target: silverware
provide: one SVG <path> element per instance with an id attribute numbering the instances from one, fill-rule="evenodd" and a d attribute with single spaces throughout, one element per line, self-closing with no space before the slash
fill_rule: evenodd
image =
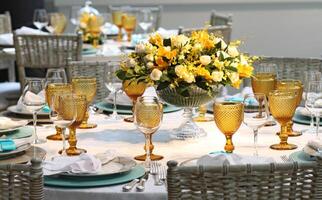
<path id="1" fill-rule="evenodd" d="M 139 179 L 135 179 L 130 182 L 124 185 L 122 188 L 124 192 L 128 192 L 132 190 L 132 189 L 139 181 Z"/>
<path id="2" fill-rule="evenodd" d="M 161 164 L 155 161 L 152 161 L 151 164 L 150 174 L 153 175 L 154 182 L 154 186 L 155 185 L 159 186 L 163 184 L 160 180 L 159 175 L 159 168 L 161 165 Z"/>
<path id="3" fill-rule="evenodd" d="M 143 192 L 145 188 L 145 183 L 148 179 L 149 177 L 149 173 L 151 172 L 147 171 L 146 171 L 142 178 L 140 180 L 137 186 L 136 185 L 136 190 L 139 192 Z"/>

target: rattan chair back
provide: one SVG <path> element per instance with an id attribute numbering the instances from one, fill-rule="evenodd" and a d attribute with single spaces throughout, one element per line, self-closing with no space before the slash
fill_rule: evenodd
<path id="1" fill-rule="evenodd" d="M 225 15 L 217 13 L 216 10 L 212 10 L 210 20 L 210 25 L 213 26 L 231 25 L 232 25 L 232 14 Z"/>
<path id="2" fill-rule="evenodd" d="M 10 14 L 7 10 L 4 14 L 0 14 L 0 34 L 7 33 L 11 33 L 12 31 L 11 19 Z"/>

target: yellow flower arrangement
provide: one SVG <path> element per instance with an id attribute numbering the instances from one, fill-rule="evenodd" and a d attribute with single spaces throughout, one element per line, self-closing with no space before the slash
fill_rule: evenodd
<path id="1" fill-rule="evenodd" d="M 178 88 L 182 96 L 188 96 L 187 89 L 189 86 L 194 85 L 207 91 L 211 91 L 213 86 L 218 85 L 231 85 L 238 89 L 243 78 L 247 78 L 251 76 L 253 71 L 252 62 L 258 57 L 250 57 L 243 54 L 238 51 L 238 46 L 240 45 L 240 41 L 231 42 L 230 44 L 226 44 L 223 39 L 210 33 L 206 30 L 193 32 L 190 37 L 183 35 L 172 36 L 171 38 L 164 38 L 158 33 L 153 34 L 145 44 L 141 43 L 136 46 L 135 52 L 128 55 L 128 57 L 121 62 L 121 67 L 117 72 L 117 76 L 122 80 L 132 80 L 140 82 L 144 82 L 150 85 L 155 85 L 158 91 L 168 87 Z"/>
<path id="2" fill-rule="evenodd" d="M 84 12 L 80 14 L 79 21 L 79 28 L 83 33 L 83 41 L 86 42 L 91 42 L 94 40 L 99 40 L 101 32 L 100 28 L 103 24 L 104 21 L 102 17 L 100 16 L 95 15 L 92 13 Z"/>

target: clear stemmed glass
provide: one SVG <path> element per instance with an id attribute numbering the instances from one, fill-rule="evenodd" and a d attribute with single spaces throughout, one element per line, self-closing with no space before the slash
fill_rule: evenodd
<path id="1" fill-rule="evenodd" d="M 147 35 L 147 33 L 149 29 L 152 26 L 153 22 L 153 18 L 154 20 L 153 15 L 151 9 L 145 8 L 147 9 L 144 9 L 140 10 L 139 15 L 139 25 L 142 29 L 144 31 L 143 33 L 145 38 Z"/>
<path id="2" fill-rule="evenodd" d="M 40 30 L 48 25 L 49 21 L 48 15 L 46 10 L 44 9 L 35 9 L 34 12 L 33 20 L 33 24 Z"/>
<path id="3" fill-rule="evenodd" d="M 46 86 L 49 83 L 67 83 L 67 78 L 65 70 L 62 68 L 51 68 L 47 70 L 46 75 Z"/>
<path id="4" fill-rule="evenodd" d="M 123 119 L 122 117 L 118 115 L 117 110 L 117 94 L 122 91 L 122 81 L 119 79 L 117 77 L 115 73 L 119 68 L 119 62 L 109 62 L 109 64 L 105 67 L 104 72 L 104 82 L 107 89 L 114 95 L 113 102 L 113 112 L 109 117 L 110 120 L 119 120 Z"/>
<path id="5" fill-rule="evenodd" d="M 46 104 L 44 91 L 45 83 L 44 79 L 38 79 L 34 78 L 32 79 L 28 79 L 22 95 L 22 102 L 25 107 L 31 112 L 33 116 L 34 136 L 34 144 L 41 144 L 46 142 L 47 141 L 43 139 L 39 139 L 37 133 L 37 112 L 41 110 Z"/>
<path id="6" fill-rule="evenodd" d="M 304 78 L 303 82 L 304 88 L 303 96 L 303 100 L 306 101 L 306 94 L 308 90 L 309 83 L 312 81 L 318 81 L 322 80 L 322 73 L 320 71 L 314 70 L 304 71 Z M 308 110 L 310 113 L 311 120 L 310 123 L 310 127 L 308 129 L 304 130 L 302 130 L 302 133 L 315 133 L 314 122 L 314 117 L 313 113 L 310 112 L 310 110 Z"/>
<path id="7" fill-rule="evenodd" d="M 322 113 L 322 81 L 311 81 L 310 83 L 309 81 L 308 91 L 307 89 L 306 98 L 305 107 L 313 114 L 316 119 L 316 136 L 319 140 L 319 133 L 320 117 Z"/>
<path id="8" fill-rule="evenodd" d="M 254 137 L 254 143 L 255 155 L 258 155 L 257 143 L 258 137 L 258 129 L 263 126 L 268 122 L 269 118 L 269 114 L 267 100 L 266 95 L 262 93 L 253 93 L 255 94 L 250 94 L 245 96 L 243 103 L 244 103 L 244 121 L 243 119 L 244 124 L 253 129 Z"/>
<path id="9" fill-rule="evenodd" d="M 144 164 L 146 168 L 150 168 L 151 160 L 150 154 L 151 146 L 151 138 L 152 134 L 156 132 L 159 128 L 161 124 L 163 116 L 163 107 L 156 97 L 148 96 L 138 97 L 135 107 L 134 116 L 134 122 L 136 126 L 145 136 L 145 145 L 146 157 L 145 162 Z"/>
<path id="10" fill-rule="evenodd" d="M 65 134 L 66 128 L 70 126 L 76 119 L 77 116 L 76 107 L 75 101 L 73 100 L 68 104 L 69 108 L 68 107 L 69 112 L 66 112 L 66 107 L 65 109 L 66 104 L 64 102 L 68 101 L 69 99 L 74 97 L 70 94 L 59 94 L 55 95 L 55 94 L 51 96 L 51 101 L 50 107 L 51 111 L 49 116 L 50 116 L 51 121 L 55 124 L 55 126 L 60 128 L 61 130 L 61 135 L 63 143 L 63 149 L 61 150 L 62 154 L 66 154 L 66 138 Z"/>

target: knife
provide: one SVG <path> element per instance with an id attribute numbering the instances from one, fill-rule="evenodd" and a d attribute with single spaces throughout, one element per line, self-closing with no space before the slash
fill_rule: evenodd
<path id="1" fill-rule="evenodd" d="M 132 190 L 132 189 L 135 185 L 136 184 L 139 182 L 139 179 L 135 179 L 133 180 L 122 187 L 122 188 L 124 192 L 128 192 Z"/>
<path id="2" fill-rule="evenodd" d="M 149 176 L 149 171 L 146 171 L 142 178 L 140 180 L 137 186 L 136 185 L 136 190 L 139 192 L 143 192 L 145 188 L 145 182 L 148 180 Z"/>

